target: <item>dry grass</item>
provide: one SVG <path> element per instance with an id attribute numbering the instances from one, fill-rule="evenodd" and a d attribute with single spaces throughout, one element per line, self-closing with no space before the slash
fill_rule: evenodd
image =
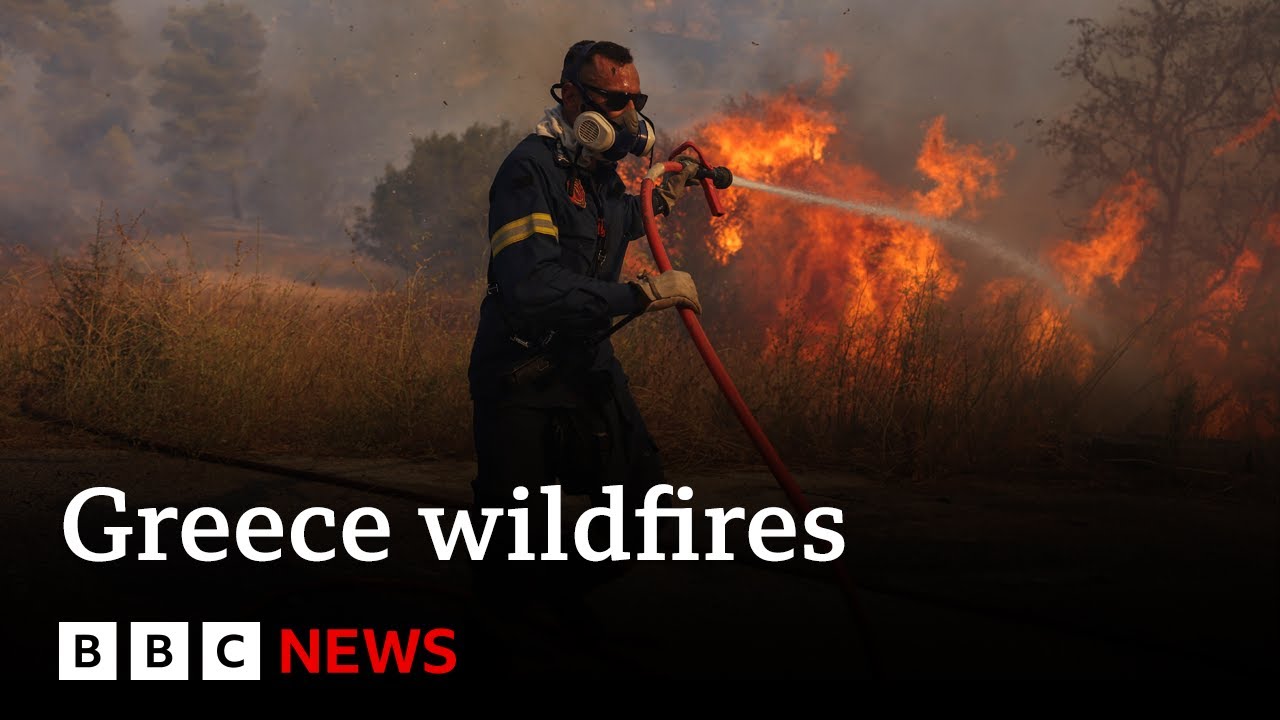
<path id="1" fill-rule="evenodd" d="M 387 454 L 471 457 L 466 367 L 481 287 L 448 288 L 419 273 L 391 286 L 373 284 L 363 291 L 331 291 L 244 271 L 238 260 L 222 274 L 196 270 L 155 251 L 130 225 L 106 223 L 81 257 L 46 262 L 11 252 L 0 285 L 0 377 L 11 399 L 21 396 L 43 411 L 87 425 L 200 450 L 241 450 L 338 454 Z M 1099 386 L 1137 334 L 1083 363 L 1078 340 L 1063 324 L 1044 323 L 1042 300 L 1033 291 L 1012 292 L 996 303 L 960 309 L 926 278 L 901 296 L 899 308 L 882 316 L 852 318 L 840 332 L 818 331 L 797 311 L 762 336 L 756 327 L 708 326 L 708 332 L 741 392 L 788 464 L 849 467 L 891 476 L 1071 463 L 1073 434 L 1098 415 Z M 674 313 L 643 317 L 614 341 L 648 423 L 670 467 L 758 462 L 758 455 L 708 374 Z M 1168 398 L 1170 417 L 1186 404 L 1186 398 Z"/>
<path id="2" fill-rule="evenodd" d="M 100 233 L 81 258 L 63 259 L 44 266 L 50 291 L 38 292 L 11 272 L 3 318 L 6 383 L 44 411 L 88 425 L 201 450 L 234 448 L 332 453 L 394 452 L 420 454 L 459 453 L 469 448 L 469 401 L 464 384 L 469 306 L 417 275 L 395 286 L 360 292 L 334 292 L 242 272 L 238 263 L 225 275 L 196 271 L 156 256 L 146 240 L 133 237 L 131 228 L 118 224 Z M 21 277 L 40 276 L 29 268 Z"/>
<path id="3" fill-rule="evenodd" d="M 849 466 L 886 475 L 927 475 L 950 470 L 1061 462 L 1074 417 L 1087 397 L 1074 340 L 1064 326 L 1040 329 L 1034 295 L 1016 295 L 995 306 L 963 313 L 949 305 L 928 278 L 903 294 L 899 307 L 879 318 L 854 318 L 837 334 L 819 331 L 796 310 L 763 338 L 731 330 L 710 333 L 738 388 L 782 455 L 809 466 Z M 618 348 L 631 373 L 640 403 L 662 411 L 654 433 L 678 462 L 753 461 L 758 457 L 678 326 L 675 322 L 652 335 L 632 334 Z"/>

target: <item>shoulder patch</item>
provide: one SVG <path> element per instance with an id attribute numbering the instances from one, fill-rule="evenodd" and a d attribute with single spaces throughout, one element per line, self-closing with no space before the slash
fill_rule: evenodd
<path id="1" fill-rule="evenodd" d="M 530 186 L 534 183 L 533 175 L 526 173 L 515 177 L 511 180 L 510 185 L 512 189 L 522 189 Z"/>

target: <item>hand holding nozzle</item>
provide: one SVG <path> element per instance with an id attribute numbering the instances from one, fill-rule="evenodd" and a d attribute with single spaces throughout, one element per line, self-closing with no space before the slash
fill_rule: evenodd
<path id="1" fill-rule="evenodd" d="M 732 173 L 727 167 L 721 166 L 713 168 L 703 165 L 697 171 L 694 177 L 699 180 L 706 179 L 711 180 L 713 185 L 718 189 L 725 189 L 731 186 L 733 179 Z"/>
<path id="2" fill-rule="evenodd" d="M 657 192 L 661 195 L 666 205 L 666 213 L 670 211 L 685 192 L 686 186 L 695 182 L 696 175 L 703 167 L 696 156 L 691 153 L 685 153 L 666 163 L 655 166 L 656 174 L 651 170 L 651 176 L 656 180 L 660 178 L 660 183 L 657 188 Z"/>
<path id="3" fill-rule="evenodd" d="M 726 213 L 714 190 L 728 188 L 732 182 L 732 173 L 725 167 L 711 167 L 702 156 L 700 151 L 690 143 L 686 142 L 673 151 L 668 161 L 654 164 L 645 176 L 654 183 L 654 190 L 666 203 L 666 209 L 658 209 L 659 214 L 665 215 L 674 203 L 682 196 L 686 185 L 696 183 L 701 185 L 712 215 L 721 216 Z"/>

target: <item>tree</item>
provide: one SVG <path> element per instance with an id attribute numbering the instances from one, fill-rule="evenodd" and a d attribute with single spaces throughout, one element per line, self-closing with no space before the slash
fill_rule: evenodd
<path id="1" fill-rule="evenodd" d="M 1095 196 L 1133 171 L 1145 178 L 1159 195 L 1149 220 L 1153 241 L 1136 271 L 1139 286 L 1156 301 L 1175 299 L 1188 308 L 1216 288 L 1200 281 L 1215 274 L 1223 277 L 1248 246 L 1263 247 L 1269 218 L 1280 211 L 1280 123 L 1264 127 L 1252 137 L 1244 137 L 1280 105 L 1280 5 L 1272 0 L 1145 0 L 1137 7 L 1122 7 L 1119 21 L 1105 25 L 1091 19 L 1073 20 L 1080 33 L 1073 48 L 1058 67 L 1064 76 L 1083 82 L 1084 94 L 1066 117 L 1052 122 L 1041 138 L 1044 147 L 1067 160 L 1061 190 L 1082 189 Z"/>
<path id="2" fill-rule="evenodd" d="M 414 138 L 408 164 L 401 170 L 388 164 L 384 175 L 377 180 L 370 197 L 370 207 L 355 208 L 355 222 L 349 233 L 359 252 L 410 271 L 425 263 L 442 274 L 466 278 L 483 277 L 488 230 L 487 219 L 489 185 L 499 165 L 525 133 L 514 130 L 508 121 L 497 125 L 473 124 L 460 135 L 434 133 L 426 138 Z"/>
<path id="3" fill-rule="evenodd" d="M 258 19 L 243 5 L 210 2 L 198 8 L 172 10 L 162 33 L 171 46 L 167 58 L 153 71 L 159 85 L 150 102 L 169 113 L 156 138 L 160 146 L 158 161 L 177 165 L 171 177 L 173 186 L 188 204 L 203 208 L 228 207 L 237 220 L 241 215 L 239 176 L 250 163 L 246 151 L 263 98 L 258 89 L 258 68 L 266 44 L 264 28 Z"/>
<path id="4" fill-rule="evenodd" d="M 1135 7 L 1122 8 L 1117 21 L 1105 25 L 1087 18 L 1073 21 L 1080 35 L 1058 70 L 1083 84 L 1083 95 L 1066 117 L 1050 123 L 1040 140 L 1049 151 L 1067 159 L 1061 190 L 1082 189 L 1095 196 L 1132 172 L 1145 180 L 1157 195 L 1147 219 L 1147 242 L 1126 280 L 1147 306 L 1170 305 L 1173 336 L 1200 350 L 1194 364 L 1198 382 L 1219 385 L 1197 410 L 1203 418 L 1228 402 L 1247 407 L 1243 421 L 1267 434 L 1280 430 L 1280 312 L 1280 181 L 1280 4 L 1272 0 L 1143 0 Z"/>
<path id="5" fill-rule="evenodd" d="M 137 109 L 138 94 L 131 84 L 140 67 L 131 57 L 128 34 L 111 0 L 81 0 L 77 2 L 36 2 L 32 0 L 11 0 L 0 4 L 0 54 L 17 51 L 30 56 L 42 72 L 36 81 L 37 94 L 33 105 L 49 141 L 50 160 L 57 160 L 55 167 L 66 168 L 71 185 L 110 197 L 131 181 L 134 169 L 133 119 Z M 3 94 L 4 62 L 0 57 L 0 98 Z"/>

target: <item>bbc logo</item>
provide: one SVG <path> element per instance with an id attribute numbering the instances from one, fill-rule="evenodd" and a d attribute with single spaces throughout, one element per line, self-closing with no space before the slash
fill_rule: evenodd
<path id="1" fill-rule="evenodd" d="M 190 667 L 190 648 L 188 622 L 133 622 L 127 624 L 129 635 L 129 678 L 133 680 L 188 680 Z M 260 624 L 252 622 L 202 622 L 201 627 L 201 649 L 200 666 L 204 680 L 259 680 L 261 672 L 261 643 Z M 58 646 L 59 680 L 117 680 L 117 622 L 60 622 Z"/>

